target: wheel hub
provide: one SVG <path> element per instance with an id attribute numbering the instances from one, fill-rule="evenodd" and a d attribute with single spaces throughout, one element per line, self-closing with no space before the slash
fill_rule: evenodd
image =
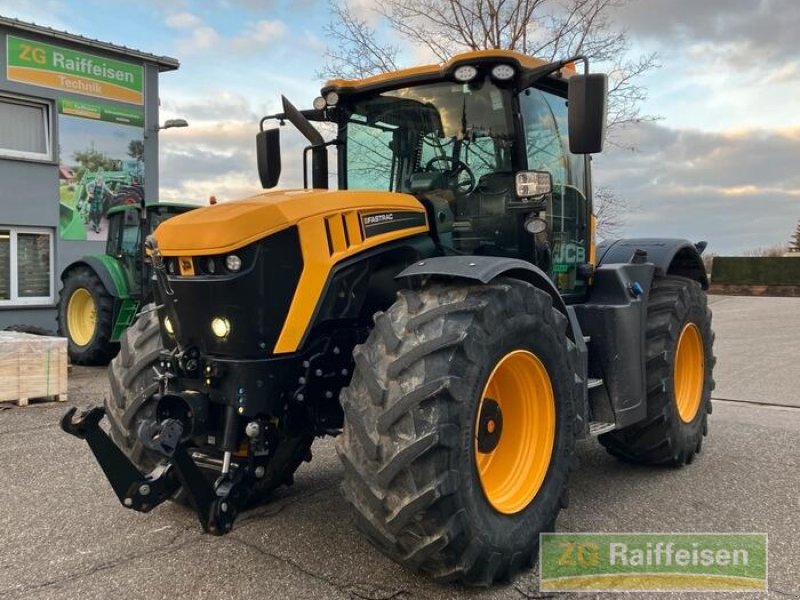
<path id="1" fill-rule="evenodd" d="M 67 307 L 67 327 L 69 335 L 75 345 L 81 346 L 85 346 L 90 343 L 95 333 L 97 317 L 95 301 L 90 292 L 84 288 L 76 288 L 69 299 Z"/>
<path id="2" fill-rule="evenodd" d="M 493 398 L 484 399 L 479 417 L 478 425 L 477 440 L 478 452 L 486 454 L 490 453 L 495 450 L 499 443 L 502 432 L 503 422 L 502 410 L 499 405 Z"/>

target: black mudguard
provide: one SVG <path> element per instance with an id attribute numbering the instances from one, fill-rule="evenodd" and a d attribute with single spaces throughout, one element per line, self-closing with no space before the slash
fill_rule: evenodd
<path id="1" fill-rule="evenodd" d="M 634 263 L 634 255 L 638 253 L 646 253 L 638 259 L 654 265 L 656 275 L 680 275 L 700 282 L 704 290 L 708 288 L 708 279 L 700 251 L 697 247 L 706 248 L 703 242 L 696 245 L 687 240 L 666 238 L 637 238 L 605 241 L 597 246 L 598 265 Z"/>
<path id="2" fill-rule="evenodd" d="M 518 259 L 502 257 L 458 255 L 452 256 L 427 258 L 408 267 L 397 275 L 396 279 L 421 276 L 430 276 L 451 277 L 476 281 L 485 284 L 502 275 L 524 280 L 545 291 L 553 298 L 553 305 L 561 312 L 567 316 L 567 310 L 564 301 L 555 285 L 545 272 L 529 262 Z"/>

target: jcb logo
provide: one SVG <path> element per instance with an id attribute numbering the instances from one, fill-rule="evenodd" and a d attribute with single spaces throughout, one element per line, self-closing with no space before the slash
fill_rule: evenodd
<path id="1" fill-rule="evenodd" d="M 31 46 L 27 44 L 21 44 L 19 58 L 24 61 L 31 62 L 41 65 L 46 65 L 47 61 L 47 53 L 43 48 Z"/>
<path id="2" fill-rule="evenodd" d="M 586 252 L 584 247 L 570 242 L 571 243 L 566 243 L 558 244 L 554 253 L 554 262 L 565 264 L 580 264 L 585 262 Z"/>

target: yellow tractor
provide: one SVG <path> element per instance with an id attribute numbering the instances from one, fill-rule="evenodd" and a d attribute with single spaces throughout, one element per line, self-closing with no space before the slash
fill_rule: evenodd
<path id="1" fill-rule="evenodd" d="M 444 63 L 357 80 L 327 82 L 312 109 L 298 110 L 284 97 L 282 113 L 263 118 L 256 144 L 260 180 L 266 189 L 277 185 L 281 168 L 279 129 L 268 122 L 292 123 L 309 141 L 303 155 L 306 189 L 267 192 L 242 200 L 198 209 L 164 221 L 146 243 L 155 270 L 155 303 L 126 331 L 110 370 L 112 395 L 106 403 L 75 418 L 73 408 L 61 422 L 66 432 L 86 439 L 124 507 L 145 512 L 171 498 L 193 506 L 205 531 L 219 535 L 231 531 L 237 514 L 291 480 L 317 436 L 334 436 L 344 475 L 344 493 L 359 528 L 386 556 L 436 579 L 482 585 L 509 578 L 536 561 L 539 532 L 551 530 L 567 499 L 568 479 L 575 466 L 575 440 L 595 434 L 610 453 L 628 462 L 683 466 L 700 451 L 711 408 L 713 337 L 700 244 L 670 239 L 629 239 L 595 243 L 589 156 L 602 150 L 606 118 L 607 77 L 590 72 L 583 56 L 549 63 L 504 50 L 463 53 Z M 334 124 L 336 136 L 326 141 L 312 123 Z M 329 153 L 336 161 L 335 178 L 328 170 Z M 107 416 L 109 435 L 99 424 Z"/>

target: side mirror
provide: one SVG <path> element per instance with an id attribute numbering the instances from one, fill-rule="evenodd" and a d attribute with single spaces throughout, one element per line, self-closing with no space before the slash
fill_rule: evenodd
<path id="1" fill-rule="evenodd" d="M 263 188 L 268 189 L 276 186 L 280 177 L 281 169 L 280 132 L 278 128 L 272 128 L 258 132 L 256 137 L 257 155 L 257 162 L 259 177 Z"/>
<path id="2" fill-rule="evenodd" d="M 602 151 L 604 142 L 607 116 L 608 79 L 606 74 L 583 74 L 572 76 L 569 80 L 568 87 L 568 122 L 570 151 L 574 154 L 587 154 L 598 153 Z"/>

